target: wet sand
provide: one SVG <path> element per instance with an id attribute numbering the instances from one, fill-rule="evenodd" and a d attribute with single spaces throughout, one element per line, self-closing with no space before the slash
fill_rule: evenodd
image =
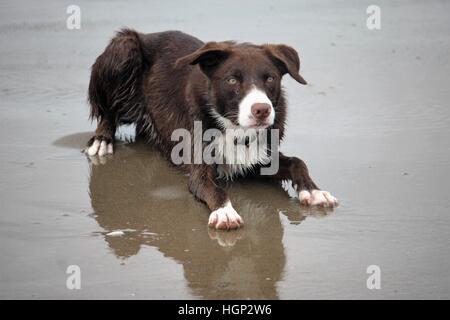
<path id="1" fill-rule="evenodd" d="M 196 6 L 142 1 L 132 5 L 105 1 L 78 1 L 82 11 L 81 30 L 66 30 L 66 4 L 47 0 L 37 5 L 22 1 L 3 1 L 0 5 L 0 147 L 0 298 L 213 299 L 217 298 L 308 299 L 359 299 L 450 298 L 450 196 L 450 146 L 447 139 L 450 135 L 450 22 L 448 15 L 450 3 L 437 1 L 396 4 L 381 0 L 382 30 L 370 31 L 365 26 L 367 1 L 348 1 L 337 4 L 331 1 L 239 3 L 240 11 L 223 2 L 200 1 Z M 116 29 L 126 25 L 146 32 L 179 29 L 205 40 L 227 40 L 287 43 L 299 49 L 302 62 L 302 75 L 311 83 L 303 88 L 287 77 L 284 81 L 290 104 L 287 136 L 280 150 L 305 159 L 318 185 L 340 197 L 342 204 L 334 210 L 300 208 L 297 201 L 276 185 L 241 180 L 226 186 L 237 209 L 247 223 L 243 229 L 235 232 L 217 232 L 207 229 L 208 210 L 186 191 L 186 177 L 167 164 L 154 149 L 140 142 L 120 143 L 114 156 L 94 165 L 80 151 L 95 129 L 88 119 L 86 96 L 90 67 Z M 381 269 L 381 290 L 367 290 L 366 267 L 377 264 Z M 66 289 L 67 266 L 78 265 L 81 269 L 81 290 Z M 106 234 L 122 229 L 124 236 L 113 237 Z"/>

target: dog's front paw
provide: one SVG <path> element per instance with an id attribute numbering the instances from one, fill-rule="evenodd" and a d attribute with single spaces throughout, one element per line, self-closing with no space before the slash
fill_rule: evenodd
<path id="1" fill-rule="evenodd" d="M 231 204 L 231 202 L 227 202 L 224 206 L 220 208 L 213 211 L 210 215 L 208 225 L 212 228 L 224 230 L 232 229 L 236 229 L 244 225 L 244 221 L 240 216 L 234 209 Z"/>
<path id="2" fill-rule="evenodd" d="M 300 203 L 307 206 L 316 206 L 329 207 L 333 207 L 338 205 L 338 199 L 331 195 L 328 191 L 316 190 L 312 190 L 311 192 L 306 190 L 302 190 L 299 194 Z"/>
<path id="3" fill-rule="evenodd" d="M 93 156 L 97 155 L 101 157 L 113 153 L 113 144 L 112 139 L 101 136 L 94 136 L 88 143 L 85 152 L 88 156 Z"/>

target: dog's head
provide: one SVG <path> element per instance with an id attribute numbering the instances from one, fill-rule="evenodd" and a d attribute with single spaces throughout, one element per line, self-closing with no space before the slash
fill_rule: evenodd
<path id="1" fill-rule="evenodd" d="M 214 103 L 215 113 L 226 126 L 239 126 L 245 128 L 265 128 L 270 126 L 274 123 L 281 94 L 281 78 L 287 73 L 302 85 L 307 83 L 299 74 L 300 62 L 297 52 L 289 46 L 269 44 L 259 46 L 245 43 L 240 45 L 233 42 L 209 42 L 194 52 L 178 60 L 177 65 L 198 65 L 203 72 L 210 80 L 210 93 Z"/>

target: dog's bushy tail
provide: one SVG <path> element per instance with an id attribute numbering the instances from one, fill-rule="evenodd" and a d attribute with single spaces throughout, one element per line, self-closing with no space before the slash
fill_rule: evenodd
<path id="1" fill-rule="evenodd" d="M 88 100 L 91 107 L 90 118 L 100 120 L 105 118 L 117 125 L 121 123 L 129 123 L 134 122 L 142 111 L 143 105 L 142 82 L 144 70 L 147 64 L 145 58 L 139 33 L 130 29 L 121 29 L 110 42 L 103 53 L 98 57 L 92 67 L 88 93 Z"/>

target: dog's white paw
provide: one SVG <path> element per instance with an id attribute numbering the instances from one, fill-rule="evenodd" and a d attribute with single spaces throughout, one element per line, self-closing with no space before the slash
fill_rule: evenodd
<path id="1" fill-rule="evenodd" d="M 304 205 L 311 206 L 333 207 L 338 205 L 338 199 L 333 196 L 327 191 L 317 190 L 313 190 L 310 192 L 306 190 L 302 190 L 299 194 L 300 203 Z"/>
<path id="2" fill-rule="evenodd" d="M 98 139 L 100 138 L 95 138 L 90 146 L 85 149 L 85 151 L 90 157 L 97 155 L 101 157 L 106 155 L 109 154 L 113 154 L 113 144 L 112 142 L 108 143 L 107 142 L 106 140 Z"/>
<path id="3" fill-rule="evenodd" d="M 208 225 L 212 228 L 224 230 L 232 229 L 236 229 L 242 226 L 244 223 L 243 219 L 240 216 L 234 209 L 229 201 L 228 201 L 224 206 L 220 208 L 213 211 L 210 215 Z"/>

